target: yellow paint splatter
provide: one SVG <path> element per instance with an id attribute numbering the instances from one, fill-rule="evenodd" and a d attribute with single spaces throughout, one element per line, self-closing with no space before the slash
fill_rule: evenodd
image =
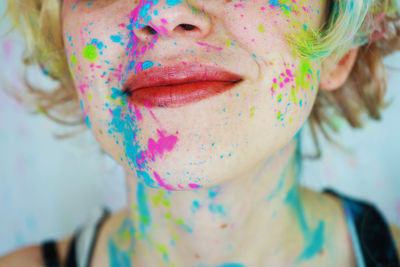
<path id="1" fill-rule="evenodd" d="M 250 108 L 250 117 L 254 117 L 255 113 L 255 106 L 254 106 Z"/>

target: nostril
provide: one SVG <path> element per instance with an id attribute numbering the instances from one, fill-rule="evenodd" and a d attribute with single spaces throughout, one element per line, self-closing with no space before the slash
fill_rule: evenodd
<path id="1" fill-rule="evenodd" d="M 195 29 L 196 27 L 196 26 L 189 24 L 180 24 L 179 26 L 185 30 L 186 30 L 190 31 Z"/>
<path id="2" fill-rule="evenodd" d="M 145 28 L 144 26 L 144 30 L 149 33 L 149 34 L 154 35 L 158 32 L 152 28 L 153 27 L 147 26 Z"/>

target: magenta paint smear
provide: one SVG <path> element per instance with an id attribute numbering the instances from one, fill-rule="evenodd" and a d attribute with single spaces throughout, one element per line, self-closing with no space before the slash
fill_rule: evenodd
<path id="1" fill-rule="evenodd" d="M 206 52 L 210 52 L 211 49 L 214 49 L 220 51 L 224 49 L 221 47 L 217 47 L 206 43 L 200 42 L 195 42 L 198 44 L 202 46 L 206 46 L 207 48 Z"/>
<path id="2" fill-rule="evenodd" d="M 162 25 L 158 27 L 151 22 L 149 22 L 150 26 L 160 34 L 168 35 L 166 34 L 168 34 L 168 30 L 163 26 Z M 165 24 L 168 22 L 164 19 L 162 19 L 163 23 Z"/>
<path id="3" fill-rule="evenodd" d="M 172 150 L 176 144 L 178 140 L 178 137 L 174 135 L 164 136 L 166 135 L 166 131 L 164 131 L 157 129 L 157 133 L 159 138 L 157 141 L 151 138 L 149 139 L 148 144 L 148 148 L 147 152 L 150 159 L 154 161 L 155 160 L 155 156 L 158 155 L 161 159 L 165 152 L 168 152 Z"/>
<path id="4" fill-rule="evenodd" d="M 189 188 L 194 189 L 199 189 L 201 186 L 198 184 L 190 183 L 189 185 L 188 183 Z"/>
<path id="5" fill-rule="evenodd" d="M 288 84 L 294 82 L 294 77 L 291 70 L 289 69 L 287 69 L 279 75 L 279 77 L 273 79 L 273 83 L 271 89 L 270 87 L 272 97 L 274 97 L 275 94 L 277 90 L 277 88 L 282 89 Z"/>
<path id="6" fill-rule="evenodd" d="M 166 184 L 163 180 L 158 174 L 158 173 L 154 171 L 153 173 L 156 180 L 162 188 L 167 189 L 165 190 L 172 191 L 176 189 L 173 186 Z"/>
<path id="7" fill-rule="evenodd" d="M 136 117 L 138 121 L 142 121 L 143 119 L 143 117 L 141 113 L 136 104 L 129 103 L 131 111 L 132 109 L 132 104 L 134 107 L 134 112 Z"/>

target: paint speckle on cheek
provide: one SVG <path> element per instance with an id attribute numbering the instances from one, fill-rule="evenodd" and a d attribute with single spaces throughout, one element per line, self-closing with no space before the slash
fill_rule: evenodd
<path id="1" fill-rule="evenodd" d="M 151 138 L 149 139 L 148 144 L 148 156 L 151 160 L 155 161 L 155 156 L 158 155 L 161 159 L 165 152 L 170 151 L 173 149 L 178 141 L 178 139 L 177 135 L 172 135 L 166 136 L 166 132 L 165 131 L 157 130 L 157 133 L 159 138 L 157 141 Z"/>
<path id="2" fill-rule="evenodd" d="M 97 47 L 96 46 L 91 44 L 92 45 L 88 45 L 84 48 L 82 53 L 84 58 L 85 58 L 90 61 L 95 61 L 98 55 L 97 51 Z"/>
<path id="3" fill-rule="evenodd" d="M 318 72 L 314 70 L 314 68 L 310 60 L 305 59 L 300 61 L 300 65 L 296 67 L 294 64 L 284 63 L 283 71 L 276 77 L 272 79 L 272 84 L 269 90 L 272 98 L 276 100 L 278 107 L 276 110 L 276 119 L 282 123 L 284 127 L 286 118 L 289 123 L 293 123 L 293 117 L 286 115 L 292 112 L 308 106 L 308 102 L 312 100 L 313 93 L 315 89 L 314 86 L 318 82 L 319 76 Z"/>
<path id="4" fill-rule="evenodd" d="M 174 6 L 178 4 L 180 4 L 183 2 L 180 0 L 167 0 L 166 3 L 168 5 Z"/>

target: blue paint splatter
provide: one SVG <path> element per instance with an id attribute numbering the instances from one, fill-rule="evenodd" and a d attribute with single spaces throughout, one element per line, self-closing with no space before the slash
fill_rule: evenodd
<path id="1" fill-rule="evenodd" d="M 147 200 L 145 187 L 142 182 L 138 182 L 137 185 L 137 197 L 139 216 L 139 223 L 140 231 L 143 237 L 146 236 L 147 229 L 151 223 L 151 218 L 149 210 L 147 203 Z"/>
<path id="2" fill-rule="evenodd" d="M 307 224 L 304 212 L 299 195 L 298 194 L 297 189 L 294 185 L 290 191 L 287 194 L 285 201 L 292 209 L 296 215 L 298 219 L 300 228 L 303 234 L 303 238 L 305 243 L 305 248 L 296 261 L 297 263 L 303 260 L 311 259 L 313 257 L 322 250 L 324 242 L 324 221 L 320 220 L 316 229 L 312 230 Z"/>
<path id="3" fill-rule="evenodd" d="M 279 182 L 277 186 L 270 194 L 267 198 L 267 201 L 269 201 L 275 197 L 281 191 L 283 187 L 286 175 L 289 168 L 292 164 L 292 162 L 293 158 L 291 158 L 286 165 L 279 179 Z"/>
<path id="4" fill-rule="evenodd" d="M 143 70 L 147 69 L 153 66 L 155 64 L 151 61 L 147 61 L 143 62 L 142 66 Z"/>
<path id="5" fill-rule="evenodd" d="M 120 35 L 114 35 L 110 36 L 110 39 L 115 43 L 120 43 L 122 39 L 122 36 Z"/>
<path id="6" fill-rule="evenodd" d="M 224 207 L 222 205 L 216 204 L 211 203 L 210 205 L 209 203 L 209 211 L 214 214 L 226 215 L 226 213 Z"/>
<path id="7" fill-rule="evenodd" d="M 109 263 L 109 265 L 112 267 L 131 266 L 131 261 L 129 252 L 125 251 L 121 251 L 112 239 L 109 239 L 108 242 Z"/>
<path id="8" fill-rule="evenodd" d="M 201 206 L 199 202 L 195 200 L 195 201 L 192 202 L 191 209 L 192 213 L 196 213 L 197 211 L 200 207 Z"/>
<path id="9" fill-rule="evenodd" d="M 118 106 L 113 110 L 109 109 L 112 113 L 113 117 L 109 124 L 110 130 L 109 128 L 108 133 L 113 135 L 115 139 L 117 138 L 115 134 L 120 134 L 122 137 L 123 143 L 122 143 L 125 149 L 125 155 L 127 159 L 130 166 L 132 166 L 132 170 L 137 170 L 136 172 L 139 179 L 144 181 L 147 186 L 154 188 L 156 187 L 156 183 L 149 175 L 145 170 L 141 170 L 145 167 L 146 163 L 144 159 L 144 151 L 142 151 L 136 139 L 139 129 L 137 129 L 136 119 L 134 113 L 129 109 L 124 112 L 122 107 Z M 126 102 L 127 100 L 121 97 L 121 101 Z M 138 161 L 141 161 L 140 166 Z"/>
<path id="10" fill-rule="evenodd" d="M 183 2 L 180 0 L 167 0 L 166 3 L 168 5 L 174 6 L 181 3 Z"/>

